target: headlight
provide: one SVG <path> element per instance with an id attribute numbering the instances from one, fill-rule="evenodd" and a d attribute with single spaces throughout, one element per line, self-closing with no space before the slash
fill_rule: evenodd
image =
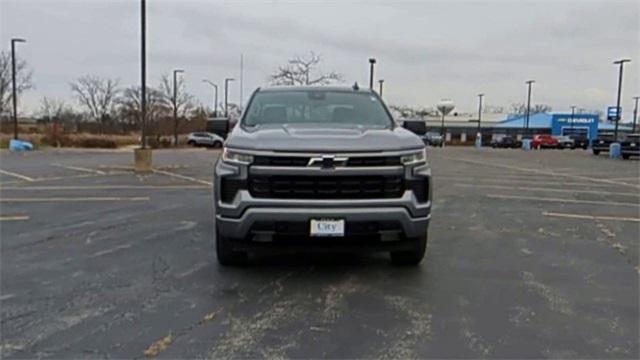
<path id="1" fill-rule="evenodd" d="M 253 163 L 253 156 L 237 152 L 229 149 L 225 147 L 223 150 L 222 159 L 225 162 L 229 163 L 247 165 Z"/>
<path id="2" fill-rule="evenodd" d="M 426 163 L 427 159 L 426 152 L 426 148 L 417 152 L 401 156 L 401 163 L 404 165 L 412 165 Z"/>

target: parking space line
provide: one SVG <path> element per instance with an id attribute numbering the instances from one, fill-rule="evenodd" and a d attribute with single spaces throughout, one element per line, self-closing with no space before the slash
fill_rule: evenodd
<path id="1" fill-rule="evenodd" d="M 526 172 L 543 175 L 554 176 L 583 180 L 593 182 L 606 183 L 615 185 L 631 187 L 640 189 L 640 185 L 626 183 L 609 179 L 595 178 L 584 176 L 560 173 L 549 170 L 544 170 L 520 167 L 516 166 L 479 161 L 468 159 L 444 156 L 442 158 L 484 166 L 490 166 Z"/>
<path id="2" fill-rule="evenodd" d="M 91 173 L 101 175 L 105 175 L 106 173 L 100 170 L 98 170 L 87 168 L 75 166 L 67 165 L 57 163 L 53 163 L 50 165 L 63 168 L 76 171 Z"/>
<path id="3" fill-rule="evenodd" d="M 502 184 L 521 184 L 525 185 L 528 184 L 534 185 L 565 186 L 583 186 L 593 188 L 597 187 L 602 188 L 610 188 L 615 186 L 606 184 L 598 184 L 583 182 L 568 182 L 546 181 L 538 180 L 540 181 L 516 180 L 503 180 L 500 178 L 493 178 L 489 179 L 466 177 L 467 178 L 459 177 L 449 179 L 456 180 L 472 180 L 477 183 Z M 436 182 L 438 179 L 442 179 L 441 177 L 435 176 Z M 448 180 L 448 178 L 442 180 Z"/>
<path id="4" fill-rule="evenodd" d="M 34 179 L 30 177 L 16 173 L 0 169 L 0 173 L 3 174 L 17 178 L 23 180 L 31 182 L 35 180 Z"/>
<path id="5" fill-rule="evenodd" d="M 592 204 L 614 206 L 619 206 L 640 207 L 640 203 L 614 202 L 591 200 L 578 200 L 572 199 L 554 198 L 550 198 L 527 196 L 508 195 L 496 194 L 486 194 L 485 196 L 489 198 L 500 199 L 523 200 L 546 202 L 570 203 L 581 204 Z"/>
<path id="6" fill-rule="evenodd" d="M 90 185 L 82 186 L 84 185 L 74 186 L 12 186 L 8 187 L 0 185 L 0 191 L 9 190 L 16 191 L 54 191 L 77 190 L 134 190 L 157 189 L 209 189 L 211 186 L 199 185 Z"/>
<path id="7" fill-rule="evenodd" d="M 29 220 L 30 218 L 29 216 L 23 215 L 16 215 L 12 216 L 6 215 L 8 216 L 0 216 L 0 221 L 20 221 Z"/>
<path id="8" fill-rule="evenodd" d="M 596 216 L 580 214 L 559 213 L 551 212 L 543 212 L 542 214 L 545 216 L 553 217 L 572 218 L 576 219 L 595 220 L 602 220 L 623 221 L 636 222 L 640 222 L 640 218 L 621 217 L 609 216 Z"/>
<path id="9" fill-rule="evenodd" d="M 213 186 L 213 183 L 192 177 L 187 176 L 167 171 L 155 169 L 151 170 L 155 173 L 156 173 L 172 177 L 190 181 L 211 186 Z"/>
<path id="10" fill-rule="evenodd" d="M 25 203 L 30 202 L 106 202 L 129 201 L 149 201 L 150 197 L 147 196 L 143 197 L 76 197 L 78 198 L 62 197 L 38 198 L 6 198 L 4 197 L 0 198 L 0 202 L 8 202 L 6 203 L 15 202 Z"/>
<path id="11" fill-rule="evenodd" d="M 618 192 L 613 192 L 594 190 L 587 190 L 565 189 L 552 188 L 532 187 L 517 186 L 495 185 L 469 184 L 456 183 L 454 186 L 472 188 L 478 188 L 501 189 L 524 191 L 558 192 L 565 193 L 582 193 L 586 194 L 609 195 L 631 196 L 640 197 L 640 193 Z"/>

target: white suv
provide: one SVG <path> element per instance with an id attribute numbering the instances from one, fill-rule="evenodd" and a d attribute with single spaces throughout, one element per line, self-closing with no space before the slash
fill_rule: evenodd
<path id="1" fill-rule="evenodd" d="M 218 135 L 212 133 L 204 132 L 196 132 L 188 134 L 187 143 L 192 146 L 202 146 L 213 147 L 217 148 L 222 147 L 223 143 L 224 143 L 224 139 Z"/>

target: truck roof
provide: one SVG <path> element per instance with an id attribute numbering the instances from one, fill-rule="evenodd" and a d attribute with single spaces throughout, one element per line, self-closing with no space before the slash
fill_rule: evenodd
<path id="1" fill-rule="evenodd" d="M 259 92 L 264 92 L 305 91 L 320 91 L 343 92 L 357 92 L 372 93 L 373 91 L 367 87 L 362 87 L 358 86 L 358 88 L 354 90 L 354 86 L 271 86 L 273 87 L 261 88 L 256 89 Z"/>

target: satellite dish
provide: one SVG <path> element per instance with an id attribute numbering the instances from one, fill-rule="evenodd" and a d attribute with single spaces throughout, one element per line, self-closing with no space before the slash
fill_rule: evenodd
<path id="1" fill-rule="evenodd" d="M 450 99 L 442 99 L 437 105 L 437 109 L 439 110 L 441 114 L 446 115 L 450 113 L 455 107 L 454 102 Z"/>

